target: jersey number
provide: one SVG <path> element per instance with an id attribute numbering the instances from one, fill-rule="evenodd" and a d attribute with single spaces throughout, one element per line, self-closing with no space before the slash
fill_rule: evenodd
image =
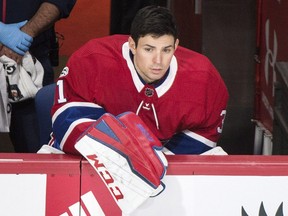
<path id="1" fill-rule="evenodd" d="M 58 99 L 58 103 L 65 103 L 67 100 L 64 96 L 63 80 L 58 80 L 57 83 L 58 89 L 58 93 L 59 97 Z"/>
<path id="2" fill-rule="evenodd" d="M 218 133 L 222 133 L 224 122 L 226 114 L 226 110 L 222 110 L 221 114 L 220 115 L 222 118 L 222 122 L 221 127 L 218 127 L 217 130 Z"/>

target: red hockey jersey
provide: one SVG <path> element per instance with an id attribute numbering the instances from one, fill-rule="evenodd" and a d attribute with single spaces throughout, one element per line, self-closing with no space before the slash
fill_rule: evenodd
<path id="1" fill-rule="evenodd" d="M 52 109 L 54 141 L 55 146 L 69 153 L 75 153 L 74 144 L 82 132 L 93 122 L 106 112 L 116 115 L 129 111 L 136 113 L 172 153 L 179 154 L 199 154 L 215 146 L 221 134 L 225 116 L 228 97 L 227 89 L 217 70 L 205 56 L 195 52 L 179 46 L 172 59 L 169 70 L 161 82 L 156 85 L 145 84 L 135 69 L 128 45 L 128 36 L 120 35 L 114 35 L 90 41 L 72 55 L 58 79 L 54 105 Z"/>

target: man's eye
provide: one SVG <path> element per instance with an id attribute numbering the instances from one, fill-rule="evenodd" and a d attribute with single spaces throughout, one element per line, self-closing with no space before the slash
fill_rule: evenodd
<path id="1" fill-rule="evenodd" d="M 147 52 L 151 52 L 152 50 L 152 48 L 145 48 L 146 53 Z"/>
<path id="2" fill-rule="evenodd" d="M 170 53 L 171 51 L 171 49 L 164 49 L 165 54 L 166 53 Z"/>

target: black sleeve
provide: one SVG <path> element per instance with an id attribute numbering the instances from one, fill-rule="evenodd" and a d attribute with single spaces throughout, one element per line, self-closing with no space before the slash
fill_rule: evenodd
<path id="1" fill-rule="evenodd" d="M 60 11 L 60 19 L 63 18 L 67 18 L 72 10 L 76 2 L 76 0 L 44 0 L 44 2 L 48 2 L 57 6 Z"/>

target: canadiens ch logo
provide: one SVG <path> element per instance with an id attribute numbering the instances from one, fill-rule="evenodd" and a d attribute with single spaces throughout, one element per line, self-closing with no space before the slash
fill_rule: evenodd
<path id="1" fill-rule="evenodd" d="M 145 90 L 145 95 L 148 97 L 152 97 L 154 94 L 154 89 L 148 88 L 148 86 Z"/>

